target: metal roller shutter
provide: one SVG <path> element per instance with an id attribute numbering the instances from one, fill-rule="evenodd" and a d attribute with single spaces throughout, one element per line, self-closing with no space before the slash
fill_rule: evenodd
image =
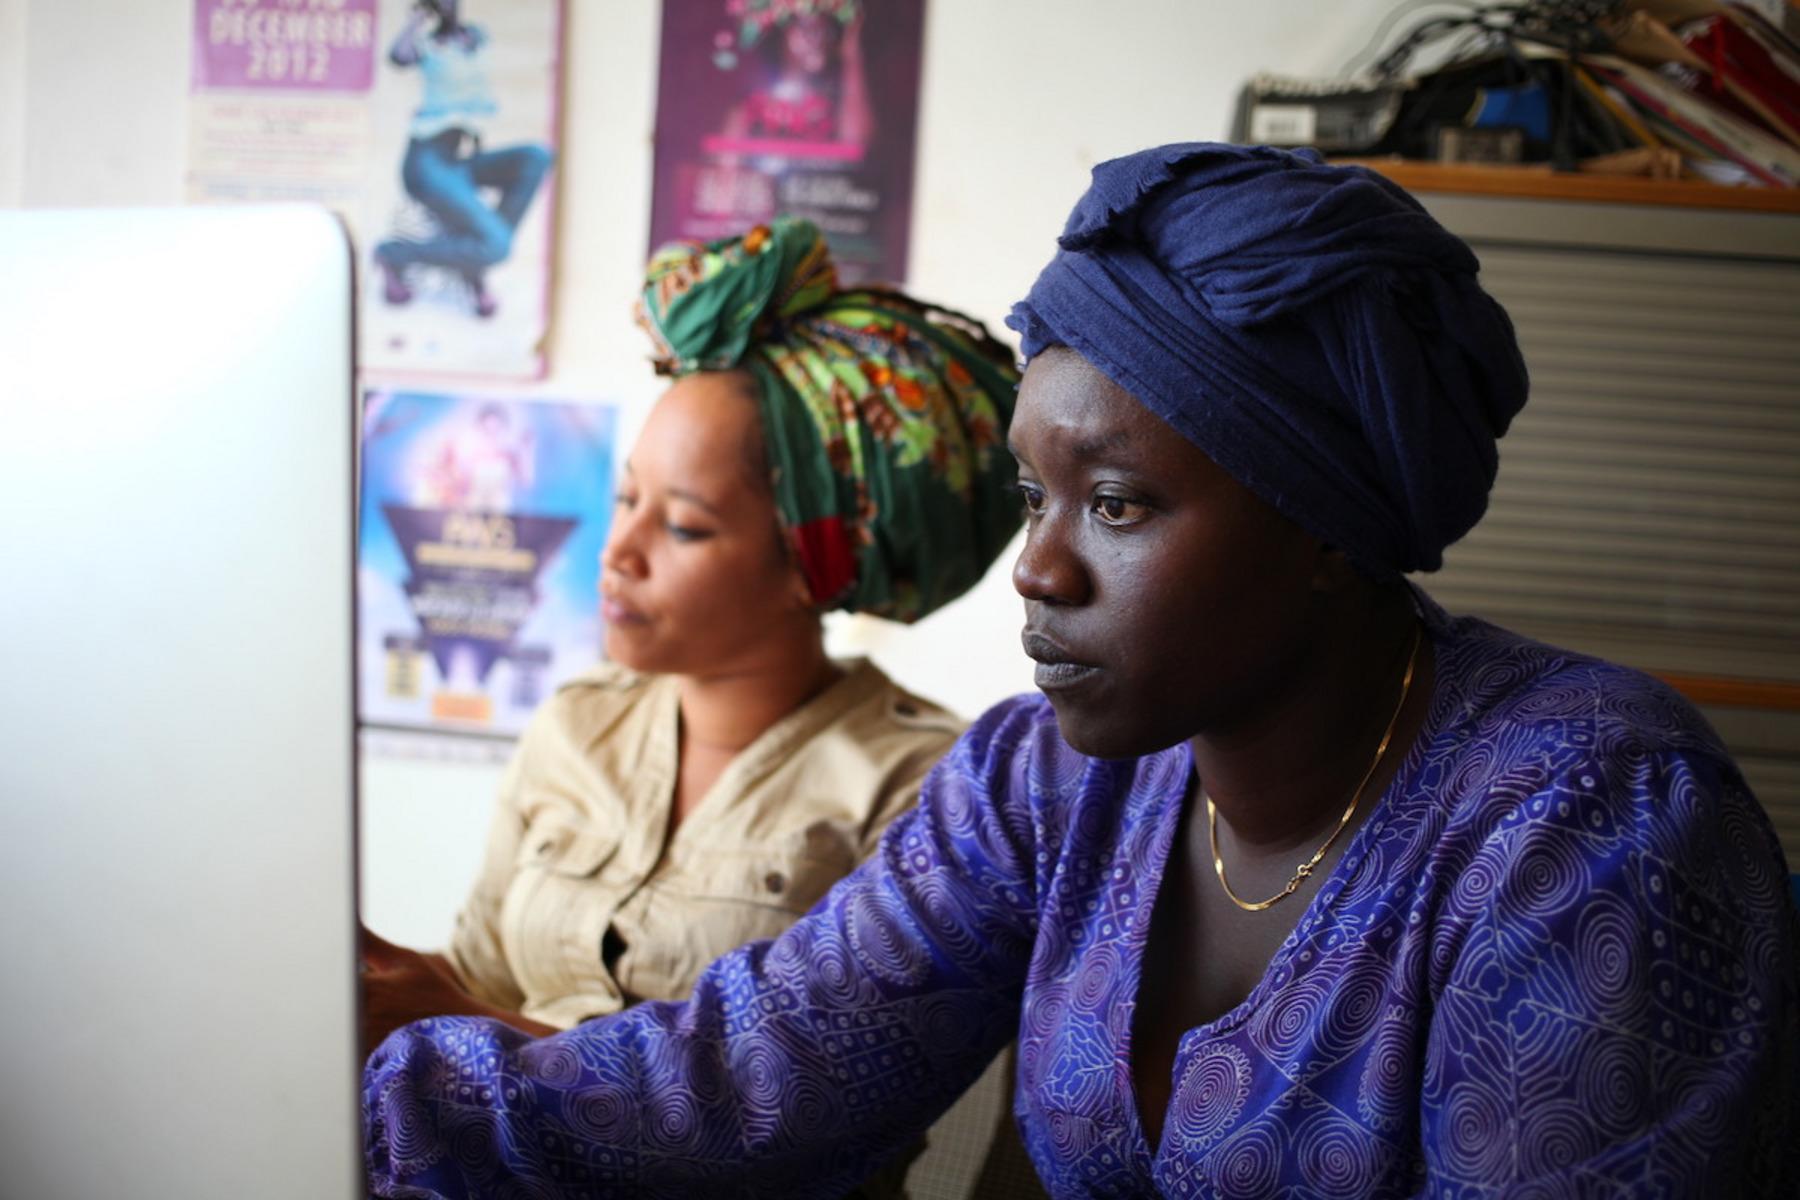
<path id="1" fill-rule="evenodd" d="M 1800 217 L 1426 195 L 1421 198 L 1478 250 L 1485 284 L 1513 315 L 1533 378 L 1533 397 L 1502 444 L 1500 476 L 1485 521 L 1447 553 L 1445 569 L 1418 581 L 1451 610 L 1477 613 L 1520 632 L 1658 672 L 1800 685 Z M 1800 711 L 1707 707 L 1778 825 L 1791 864 L 1800 866 Z"/>

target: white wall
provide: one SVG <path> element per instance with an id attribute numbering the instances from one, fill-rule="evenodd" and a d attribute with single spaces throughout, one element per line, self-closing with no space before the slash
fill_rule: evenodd
<path id="1" fill-rule="evenodd" d="M 1313 77 L 1335 75 L 1359 58 L 1401 0 L 1114 0 L 929 0 L 909 287 L 995 325 L 1035 276 L 1094 162 L 1161 142 L 1226 137 L 1238 88 L 1258 70 Z M 33 207 L 180 203 L 185 153 L 190 0 L 0 0 L 0 205 Z M 568 0 L 563 138 L 558 173 L 558 261 L 549 376 L 534 389 L 546 394 L 622 401 L 629 431 L 657 389 L 629 313 L 646 247 L 659 5 L 653 0 Z M 402 942 L 432 945 L 442 938 L 477 861 L 498 768 L 492 761 L 422 761 L 383 753 L 367 755 L 363 778 L 365 915 L 375 930 Z M 1031 683 L 1017 644 L 1018 608 L 1001 567 L 965 600 L 909 630 L 856 620 L 833 623 L 834 648 L 871 654 L 903 682 L 968 714 Z"/>

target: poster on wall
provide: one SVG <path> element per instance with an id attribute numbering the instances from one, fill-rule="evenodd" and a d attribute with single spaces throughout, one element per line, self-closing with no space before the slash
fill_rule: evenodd
<path id="1" fill-rule="evenodd" d="M 327 205 L 345 220 L 360 257 L 360 362 L 364 370 L 541 378 L 550 299 L 554 177 L 558 143 L 561 0 L 195 0 L 186 193 L 189 203 L 305 202 Z"/>
<path id="2" fill-rule="evenodd" d="M 823 229 L 845 284 L 872 281 L 904 284 L 909 239 L 925 0 L 664 0 L 654 155 L 651 249 L 677 239 L 708 241 L 737 234 L 782 212 L 810 218 Z"/>
<path id="3" fill-rule="evenodd" d="M 599 558 L 612 512 L 615 411 L 613 406 L 550 400 L 371 389 L 364 394 L 358 535 L 359 719 L 367 726 L 516 736 L 535 707 L 561 681 L 600 660 L 602 639 L 598 609 Z"/>

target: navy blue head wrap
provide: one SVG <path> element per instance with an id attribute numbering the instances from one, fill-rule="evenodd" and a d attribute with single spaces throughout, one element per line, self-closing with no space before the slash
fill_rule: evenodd
<path id="1" fill-rule="evenodd" d="M 1508 315 L 1479 287 L 1475 254 L 1400 188 L 1366 167 L 1326 166 L 1315 152 L 1195 143 L 1166 146 L 1102 163 L 1069 219 L 1055 256 L 1006 322 L 1020 333 L 1027 360 L 1050 345 L 1067 345 L 1156 413 L 1256 495 L 1379 578 L 1441 566 L 1443 550 L 1471 528 L 1484 512 L 1497 467 L 1497 442 L 1527 395 L 1527 376 Z"/>

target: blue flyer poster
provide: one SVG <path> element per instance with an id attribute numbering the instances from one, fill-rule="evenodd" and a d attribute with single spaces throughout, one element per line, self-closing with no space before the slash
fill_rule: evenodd
<path id="1" fill-rule="evenodd" d="M 375 389 L 365 393 L 358 529 L 359 716 L 363 725 L 516 736 L 537 704 L 561 681 L 597 662 L 602 651 L 597 596 L 599 564 L 613 501 L 614 408 L 588 403 Z"/>

